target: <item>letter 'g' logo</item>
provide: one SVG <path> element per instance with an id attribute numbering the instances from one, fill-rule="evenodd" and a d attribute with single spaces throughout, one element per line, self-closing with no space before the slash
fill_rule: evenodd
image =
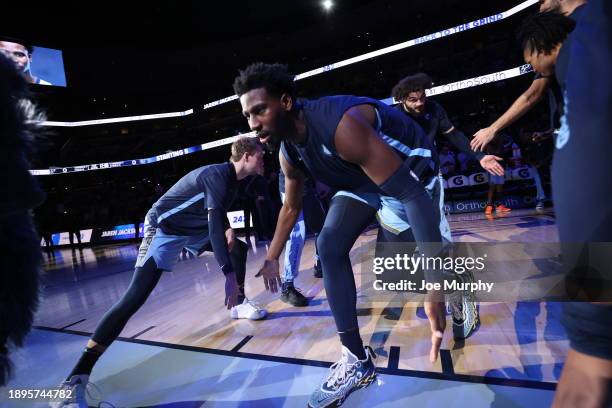
<path id="1" fill-rule="evenodd" d="M 529 178 L 530 174 L 530 169 L 528 168 L 523 168 L 518 171 L 519 178 L 525 179 Z"/>
<path id="2" fill-rule="evenodd" d="M 464 181 L 462 176 L 459 175 L 451 178 L 451 183 L 456 186 L 462 186 L 464 185 Z"/>

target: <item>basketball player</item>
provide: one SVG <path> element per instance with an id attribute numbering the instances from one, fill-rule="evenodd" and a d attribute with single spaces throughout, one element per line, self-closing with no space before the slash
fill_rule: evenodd
<path id="1" fill-rule="evenodd" d="M 242 137 L 231 145 L 232 156 L 229 163 L 207 165 L 194 170 L 183 177 L 158 200 L 147 214 L 145 220 L 145 235 L 140 247 L 133 278 L 125 294 L 103 317 L 99 323 L 79 360 L 60 388 L 73 390 L 72 398 L 50 404 L 54 407 L 87 407 L 85 392 L 89 377 L 96 362 L 102 354 L 118 336 L 129 320 L 144 303 L 157 284 L 163 271 L 171 271 L 183 247 L 195 254 L 203 248 L 211 248 L 225 278 L 225 304 L 232 318 L 247 318 L 255 320 L 265 317 L 266 311 L 249 302 L 244 293 L 244 284 L 248 246 L 240 240 L 236 240 L 233 231 L 229 226 L 226 213 L 234 198 L 239 181 L 251 175 L 263 173 L 263 151 L 257 139 Z"/>
<path id="2" fill-rule="evenodd" d="M 261 271 L 267 289 L 276 292 L 280 283 L 278 260 L 283 246 L 301 211 L 304 178 L 307 171 L 315 179 L 341 191 L 333 198 L 317 243 L 323 270 L 324 285 L 342 345 L 342 358 L 331 367 L 330 373 L 310 398 L 309 407 L 324 407 L 343 402 L 350 393 L 371 383 L 375 377 L 375 355 L 369 346 L 364 348 L 359 331 L 356 310 L 356 287 L 349 256 L 351 247 L 378 210 L 383 196 L 401 203 L 397 215 L 409 221 L 414 238 L 424 256 L 438 256 L 442 250 L 442 240 L 439 228 L 439 215 L 425 187 L 437 181 L 438 167 L 437 155 L 418 124 L 398 111 L 374 99 L 350 96 L 332 96 L 313 101 L 295 99 L 293 75 L 289 74 L 284 65 L 255 63 L 240 72 L 234 83 L 234 90 L 239 97 L 243 113 L 250 126 L 264 143 L 281 144 L 279 159 L 286 178 L 286 193 L 274 236 Z M 436 361 L 446 323 L 444 293 L 431 291 L 424 306 L 430 323 L 432 345 L 429 359 Z M 439 282 L 442 274 L 425 270 L 428 282 Z"/>
<path id="3" fill-rule="evenodd" d="M 544 96 L 549 90 L 549 95 L 551 115 L 551 127 L 555 129 L 559 127 L 559 122 L 560 118 L 563 113 L 563 97 L 553 72 L 543 74 L 537 72 L 531 85 L 524 93 L 519 96 L 506 112 L 493 123 L 489 127 L 481 129 L 475 133 L 471 143 L 471 148 L 476 151 L 482 151 L 487 144 L 494 138 L 497 133 L 509 126 L 521 117 L 536 105 Z M 553 11 L 563 13 L 573 20 L 577 20 L 580 16 L 587 1 L 585 0 L 540 0 L 540 12 Z"/>
<path id="4" fill-rule="evenodd" d="M 532 64 L 537 72 L 550 73 L 554 70 L 565 97 L 565 110 L 557 138 L 552 170 L 552 183 L 554 204 L 565 269 L 568 274 L 567 282 L 588 294 L 595 288 L 608 294 L 605 299 L 594 299 L 589 296 L 581 302 L 564 302 L 562 321 L 570 341 L 570 348 L 556 392 L 553 408 L 600 408 L 612 406 L 612 307 L 609 295 L 612 278 L 608 260 L 600 271 L 589 262 L 601 252 L 600 247 L 612 244 L 612 183 L 607 179 L 612 172 L 612 146 L 610 142 L 612 99 L 612 28 L 612 4 L 602 0 L 592 0 L 584 7 L 573 32 L 574 22 L 561 14 L 543 13 L 526 19 L 521 29 L 520 36 L 526 61 Z M 604 300 L 609 303 L 589 303 Z"/>
<path id="5" fill-rule="evenodd" d="M 396 108 L 417 122 L 424 130 L 430 143 L 437 148 L 443 140 L 447 140 L 460 151 L 477 160 L 483 168 L 495 176 L 504 176 L 504 168 L 497 162 L 502 159 L 493 155 L 486 155 L 481 152 L 474 152 L 470 147 L 468 138 L 451 123 L 445 110 L 439 103 L 427 97 L 426 90 L 434 86 L 431 79 L 426 73 L 418 73 L 401 79 L 393 88 L 392 95 L 399 103 Z M 455 339 L 466 339 L 476 329 L 479 323 L 477 308 L 472 298 L 465 293 L 449 303 L 453 318 L 453 331 Z M 435 188 L 440 208 L 441 231 L 444 241 L 448 244 L 452 243 L 450 228 L 442 207 L 444 203 L 443 175 L 439 174 L 438 184 Z M 385 211 L 381 210 L 377 215 L 382 227 L 392 230 L 387 226 L 391 223 L 385 219 Z M 392 231 L 402 232 L 410 228 L 408 224 L 399 225 L 395 224 Z M 465 273 L 463 277 L 469 277 Z"/>

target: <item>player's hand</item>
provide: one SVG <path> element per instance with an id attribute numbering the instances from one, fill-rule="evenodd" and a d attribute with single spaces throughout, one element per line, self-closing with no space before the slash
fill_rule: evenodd
<path id="1" fill-rule="evenodd" d="M 228 310 L 235 306 L 236 306 L 239 289 L 238 286 L 235 273 L 232 272 L 225 275 L 226 280 L 225 283 L 225 301 L 224 303 Z"/>
<path id="2" fill-rule="evenodd" d="M 424 304 L 424 308 L 430 324 L 431 336 L 431 346 L 429 359 L 431 363 L 434 363 L 437 359 L 441 345 L 443 336 L 446 326 L 446 310 L 444 298 L 444 294 L 440 291 L 427 293 Z"/>
<path id="3" fill-rule="evenodd" d="M 491 127 L 481 129 L 473 135 L 474 136 L 470 143 L 470 146 L 473 151 L 482 151 L 487 144 L 495 137 L 496 133 L 495 129 Z"/>
<path id="4" fill-rule="evenodd" d="M 279 264 L 278 260 L 265 260 L 263 266 L 255 276 L 257 277 L 261 276 L 264 280 L 265 288 L 273 293 L 278 292 L 278 288 L 282 286 L 282 283 L 279 272 Z"/>
<path id="5" fill-rule="evenodd" d="M 233 229 L 232 228 L 228 228 L 225 232 L 226 242 L 227 242 L 228 252 L 231 252 L 233 248 L 235 241 L 235 234 Z"/>
<path id="6" fill-rule="evenodd" d="M 503 160 L 502 158 L 492 155 L 486 155 L 480 160 L 480 164 L 485 170 L 494 175 L 503 176 L 505 172 L 503 167 L 498 162 Z"/>

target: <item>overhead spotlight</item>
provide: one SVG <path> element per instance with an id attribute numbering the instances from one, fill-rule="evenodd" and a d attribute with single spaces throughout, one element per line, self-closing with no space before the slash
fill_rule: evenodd
<path id="1" fill-rule="evenodd" d="M 334 5 L 333 1 L 331 0 L 323 0 L 321 4 L 326 11 L 332 10 L 331 9 Z"/>

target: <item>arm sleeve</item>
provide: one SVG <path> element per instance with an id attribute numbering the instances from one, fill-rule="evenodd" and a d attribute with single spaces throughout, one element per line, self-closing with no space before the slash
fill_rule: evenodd
<path id="1" fill-rule="evenodd" d="M 205 194 L 205 204 L 207 209 L 221 209 L 224 214 L 222 218 L 222 224 L 224 227 L 224 231 L 231 228 L 229 220 L 225 213 L 224 202 L 224 198 L 227 193 L 223 176 L 214 175 L 213 177 L 210 176 L 202 178 L 202 182 L 204 186 Z"/>
<path id="2" fill-rule="evenodd" d="M 451 144 L 461 152 L 480 161 L 485 155 L 483 152 L 474 152 L 470 147 L 470 143 L 468 138 L 458 129 L 454 128 L 453 130 L 445 134 L 444 135 Z"/>
<path id="3" fill-rule="evenodd" d="M 225 230 L 223 220 L 223 218 L 227 219 L 227 214 L 221 209 L 217 208 L 215 209 L 209 209 L 208 215 L 209 229 L 209 236 L 215 259 L 216 259 L 223 273 L 226 274 L 233 272 L 224 232 Z"/>
<path id="4" fill-rule="evenodd" d="M 439 121 L 439 128 L 440 134 L 444 137 L 457 149 L 461 152 L 465 153 L 479 161 L 486 155 L 481 152 L 474 152 L 470 147 L 470 141 L 460 130 L 456 129 L 448 117 L 447 113 L 441 105 L 436 104 L 436 115 Z"/>
<path id="5" fill-rule="evenodd" d="M 454 126 L 448 117 L 447 113 L 444 108 L 440 105 L 436 103 L 435 106 L 435 114 L 439 122 L 439 129 L 440 133 L 444 134 L 448 132 Z"/>
<path id="6" fill-rule="evenodd" d="M 211 209 L 223 209 L 223 200 L 225 193 L 225 188 L 224 183 L 220 182 L 216 177 L 210 177 L 210 176 L 204 179 L 205 195 L 206 196 L 205 201 L 206 208 Z"/>

